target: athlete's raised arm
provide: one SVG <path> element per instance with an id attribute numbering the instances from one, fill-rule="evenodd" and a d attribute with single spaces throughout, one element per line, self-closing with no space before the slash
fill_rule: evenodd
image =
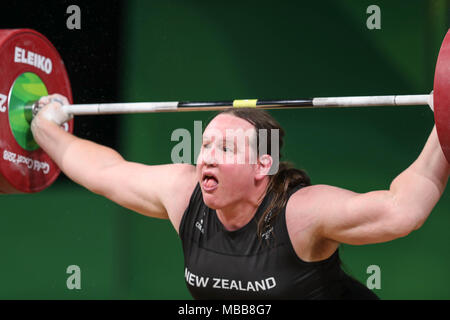
<path id="1" fill-rule="evenodd" d="M 392 181 L 389 190 L 380 190 L 361 194 L 335 187 L 324 185 L 317 185 L 304 188 L 296 192 L 291 198 L 288 206 L 290 235 L 301 242 L 299 230 L 309 230 L 309 235 L 318 238 L 328 239 L 337 243 L 344 243 L 357 245 L 384 242 L 405 236 L 422 226 L 444 191 L 450 171 L 450 166 L 443 153 L 434 127 L 419 157 L 405 170 Z"/>
<path id="2" fill-rule="evenodd" d="M 65 97 L 58 95 L 41 98 L 40 102 L 43 106 L 34 119 L 31 127 L 35 140 L 49 155 L 69 178 L 93 192 L 102 195 L 123 206 L 137 212 L 153 217 L 170 219 L 177 231 L 181 216 L 188 203 L 196 182 L 195 167 L 187 164 L 147 165 L 126 161 L 119 153 L 112 149 L 87 140 L 82 139 L 64 131 L 59 125 L 70 119 L 70 115 L 64 113 L 61 108 L 61 104 L 69 104 Z"/>

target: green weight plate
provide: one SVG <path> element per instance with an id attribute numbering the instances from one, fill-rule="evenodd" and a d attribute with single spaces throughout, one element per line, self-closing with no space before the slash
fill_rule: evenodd
<path id="1" fill-rule="evenodd" d="M 9 100 L 9 121 L 11 130 L 16 141 L 23 149 L 31 151 L 39 148 L 33 137 L 30 127 L 30 110 L 26 110 L 25 106 L 29 106 L 39 99 L 40 97 L 48 95 L 47 89 L 42 80 L 35 74 L 31 72 L 24 72 L 15 80 L 11 90 Z"/>

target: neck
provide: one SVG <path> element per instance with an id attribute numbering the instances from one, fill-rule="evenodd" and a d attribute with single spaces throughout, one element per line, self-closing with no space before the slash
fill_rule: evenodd
<path id="1" fill-rule="evenodd" d="M 252 191 L 247 193 L 245 198 L 227 207 L 216 210 L 217 216 L 221 223 L 222 223 L 226 230 L 230 231 L 234 231 L 239 229 L 246 225 L 254 216 L 266 193 L 268 183 L 268 179 L 256 186 Z"/>

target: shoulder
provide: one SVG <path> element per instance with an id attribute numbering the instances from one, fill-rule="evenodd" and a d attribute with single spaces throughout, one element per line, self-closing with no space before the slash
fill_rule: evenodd
<path id="1" fill-rule="evenodd" d="M 341 206 L 349 196 L 354 193 L 347 190 L 327 185 L 312 185 L 300 189 L 293 193 L 288 200 L 286 208 L 286 224 L 289 236 L 293 246 L 299 257 L 306 261 L 315 261 L 324 259 L 328 257 L 337 249 L 338 245 L 335 241 L 322 238 L 320 230 L 324 213 L 334 206 Z"/>
<path id="2" fill-rule="evenodd" d="M 193 193 L 194 189 L 197 184 L 196 167 L 192 165 L 184 164 L 173 164 L 174 176 L 174 190 L 175 194 L 177 194 L 181 201 L 181 205 L 184 210 L 188 203 L 191 195 Z"/>
<path id="3" fill-rule="evenodd" d="M 328 185 L 311 185 L 300 189 L 293 193 L 287 202 L 286 215 L 290 222 L 298 224 L 301 228 L 310 227 L 317 224 L 323 215 L 324 215 L 331 211 L 338 212 L 346 205 L 347 201 L 356 195 L 356 193 L 345 189 Z"/>
<path id="4" fill-rule="evenodd" d="M 325 192 L 326 188 L 320 185 L 316 185 L 314 186 L 308 186 L 301 188 L 293 193 L 288 199 L 286 207 L 286 223 L 291 240 L 300 233 L 313 233 L 318 221 L 318 217 L 313 211 L 314 204 L 318 201 L 321 193 Z"/>
<path id="5" fill-rule="evenodd" d="M 197 183 L 196 172 L 195 166 L 187 164 L 170 164 L 166 169 L 168 174 L 166 183 L 170 185 L 166 190 L 164 195 L 162 195 L 162 200 L 167 211 L 169 218 L 178 233 L 179 226 L 182 216 L 188 205 Z"/>

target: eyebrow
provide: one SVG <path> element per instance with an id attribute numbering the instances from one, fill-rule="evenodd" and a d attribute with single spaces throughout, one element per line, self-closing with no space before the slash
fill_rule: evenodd
<path id="1" fill-rule="evenodd" d="M 225 134 L 225 136 L 221 135 L 222 137 L 222 141 L 220 141 L 226 145 L 229 144 L 233 144 L 234 147 L 237 147 L 237 141 L 239 141 L 239 138 L 234 135 L 229 135 Z M 217 135 L 213 134 L 211 135 L 206 132 L 204 132 L 202 136 L 202 143 L 205 143 L 205 141 L 209 142 L 212 141 L 212 137 L 217 138 Z M 245 134 L 245 144 L 252 144 L 251 140 L 255 137 L 253 136 L 250 137 Z"/>
<path id="2" fill-rule="evenodd" d="M 223 138 L 221 142 L 226 144 L 231 143 L 233 143 L 233 145 L 236 145 L 236 139 L 228 138 Z M 209 141 L 208 142 L 212 140 L 210 136 L 204 136 L 202 139 L 202 143 L 205 143 L 205 141 Z M 213 137 L 215 137 L 214 135 Z"/>

